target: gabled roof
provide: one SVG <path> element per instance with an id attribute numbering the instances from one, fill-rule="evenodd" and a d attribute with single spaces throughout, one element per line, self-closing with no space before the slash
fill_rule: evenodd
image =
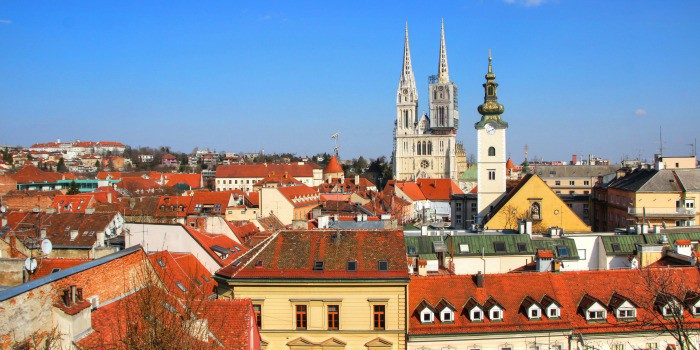
<path id="1" fill-rule="evenodd" d="M 165 186 L 172 187 L 181 184 L 185 184 L 192 189 L 202 188 L 202 178 L 201 174 L 173 174 L 165 173 L 163 176 L 165 182 Z"/>
<path id="2" fill-rule="evenodd" d="M 96 201 L 93 194 L 77 194 L 75 195 L 59 195 L 55 196 L 51 205 L 51 208 L 55 208 L 58 213 L 64 212 L 83 213 L 89 208 L 93 207 Z"/>
<path id="3" fill-rule="evenodd" d="M 190 293 L 196 293 L 199 298 L 206 298 L 216 294 L 216 289 L 217 283 L 211 278 L 209 273 L 205 266 L 201 264 L 193 254 L 189 253 L 172 253 L 166 250 L 149 254 L 149 259 L 156 273 L 169 291 L 179 297 L 184 297 Z M 185 288 L 184 292 L 181 288 Z"/>
<path id="4" fill-rule="evenodd" d="M 542 305 L 542 307 L 546 308 L 553 304 L 557 306 L 557 307 L 561 307 L 561 304 L 555 300 L 555 299 L 550 296 L 546 294 L 541 298 L 540 305 Z"/>
<path id="5" fill-rule="evenodd" d="M 472 297 L 470 297 L 465 303 L 463 306 L 463 309 L 467 311 L 471 310 L 476 307 L 483 310 L 484 308 L 477 300 Z"/>
<path id="6" fill-rule="evenodd" d="M 585 293 L 581 298 L 578 304 L 578 307 L 583 311 L 587 310 L 592 306 L 596 304 L 598 304 L 603 307 L 605 307 L 605 305 L 603 302 L 587 293 Z"/>
<path id="7" fill-rule="evenodd" d="M 260 250 L 253 249 L 250 254 L 219 270 L 216 274 L 231 281 L 251 279 L 278 280 L 353 280 L 358 279 L 407 281 L 408 275 L 402 230 L 374 230 L 370 231 L 356 230 L 319 230 L 317 231 L 283 231 L 270 237 L 268 241 L 258 246 Z M 323 261 L 323 270 L 313 270 L 315 261 Z M 348 270 L 348 261 L 357 261 L 356 270 Z M 379 269 L 386 261 L 386 270 Z"/>
<path id="8" fill-rule="evenodd" d="M 34 182 L 35 183 L 53 183 L 59 180 L 70 179 L 74 179 L 77 177 L 72 174 L 63 174 L 55 172 L 46 172 L 31 164 L 23 166 L 17 173 L 10 175 L 17 183 L 22 184 Z"/>
<path id="9" fill-rule="evenodd" d="M 412 201 L 421 201 L 426 199 L 425 195 L 422 192 L 417 183 L 411 182 L 396 182 L 395 187 L 400 190 Z"/>
<path id="10" fill-rule="evenodd" d="M 615 291 L 611 296 L 609 302 L 608 301 L 608 306 L 610 310 L 615 310 L 617 309 L 626 302 L 630 303 L 630 304 L 636 308 L 639 306 L 631 299 Z"/>
<path id="11" fill-rule="evenodd" d="M 62 270 L 65 270 L 74 266 L 88 262 L 94 259 L 82 258 L 44 258 L 40 260 L 37 268 L 34 272 L 30 277 L 32 281 L 33 280 L 46 276 L 53 273 L 56 273 Z"/>
<path id="12" fill-rule="evenodd" d="M 320 199 L 320 195 L 312 188 L 304 185 L 298 186 L 280 187 L 276 189 L 294 206 L 297 207 L 301 207 L 313 205 L 317 205 Z"/>
<path id="13" fill-rule="evenodd" d="M 242 256 L 249 250 L 246 247 L 238 243 L 224 234 L 213 234 L 200 231 L 186 225 L 181 225 L 185 229 L 216 262 L 221 266 L 228 264 Z M 225 254 L 222 253 L 226 250 Z"/>
<path id="14" fill-rule="evenodd" d="M 20 221 L 11 223 L 8 217 L 8 223 L 21 241 L 34 236 L 36 228 L 39 227 L 46 230 L 46 237 L 51 240 L 54 249 L 89 249 L 96 245 L 98 233 L 104 233 L 110 226 L 115 218 L 118 214 L 105 212 L 96 212 L 91 214 L 79 213 L 55 213 L 51 214 L 43 213 L 27 213 Z M 72 231 L 77 231 L 77 235 L 71 240 Z"/>

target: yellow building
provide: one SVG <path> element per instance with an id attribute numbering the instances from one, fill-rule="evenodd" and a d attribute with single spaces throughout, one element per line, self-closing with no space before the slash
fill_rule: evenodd
<path id="1" fill-rule="evenodd" d="M 253 300 L 265 349 L 405 349 L 407 287 L 409 278 L 402 230 L 384 230 L 358 231 L 344 230 L 340 231 L 283 231 L 274 235 L 240 259 L 216 273 L 215 278 L 219 283 L 220 298 L 249 298 Z"/>
<path id="2" fill-rule="evenodd" d="M 489 230 L 517 230 L 519 221 L 531 221 L 533 233 L 545 233 L 549 227 L 556 227 L 561 228 L 566 232 L 588 232 L 592 229 L 577 215 L 567 205 L 539 176 L 530 174 L 524 177 L 519 184 L 508 193 L 494 208 L 490 216 L 486 221 L 484 227 Z"/>

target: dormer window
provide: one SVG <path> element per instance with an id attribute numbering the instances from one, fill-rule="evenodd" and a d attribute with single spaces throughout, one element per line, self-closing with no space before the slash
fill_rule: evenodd
<path id="1" fill-rule="evenodd" d="M 560 312 L 559 308 L 555 305 L 551 305 L 547 310 L 547 317 L 550 318 L 556 318 L 560 317 Z"/>
<path id="2" fill-rule="evenodd" d="M 541 316 L 540 309 L 535 307 L 529 310 L 529 318 L 532 319 L 536 319 L 541 318 Z"/>
<path id="3" fill-rule="evenodd" d="M 503 314 L 501 310 L 495 308 L 490 311 L 490 320 L 493 321 L 499 321 L 503 319 Z"/>
<path id="4" fill-rule="evenodd" d="M 618 308 L 616 317 L 620 319 L 626 319 L 635 318 L 636 316 L 636 309 L 632 308 Z"/>
<path id="5" fill-rule="evenodd" d="M 441 322 L 453 322 L 454 320 L 454 311 L 448 308 L 444 308 L 440 313 L 440 318 Z"/>
<path id="6" fill-rule="evenodd" d="M 426 307 L 421 311 L 420 316 L 421 323 L 433 323 L 434 321 L 434 314 L 432 310 L 430 308 Z"/>
<path id="7" fill-rule="evenodd" d="M 606 318 L 606 312 L 602 310 L 588 310 L 586 316 L 587 320 L 602 320 Z"/>
<path id="8" fill-rule="evenodd" d="M 483 312 L 477 307 L 476 307 L 470 311 L 470 320 L 473 322 L 479 322 L 483 321 Z"/>

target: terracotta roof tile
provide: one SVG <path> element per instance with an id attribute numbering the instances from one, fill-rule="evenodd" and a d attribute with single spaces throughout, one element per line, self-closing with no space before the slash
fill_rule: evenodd
<path id="1" fill-rule="evenodd" d="M 283 174 L 286 172 L 293 177 L 313 177 L 313 169 L 322 169 L 318 164 L 307 162 L 301 162 L 297 163 L 259 163 L 223 165 L 216 168 L 216 178 L 265 178 L 272 172 Z"/>

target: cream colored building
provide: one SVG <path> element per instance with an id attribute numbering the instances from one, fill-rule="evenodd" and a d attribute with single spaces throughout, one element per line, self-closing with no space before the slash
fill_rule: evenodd
<path id="1" fill-rule="evenodd" d="M 249 192 L 254 190 L 254 185 L 259 181 L 273 174 L 287 174 L 309 187 L 317 186 L 323 182 L 323 169 L 317 164 L 309 162 L 297 162 L 293 163 L 252 163 L 223 165 L 216 168 L 215 191 L 238 190 Z"/>
<path id="2" fill-rule="evenodd" d="M 408 276 L 402 231 L 398 230 L 379 230 L 365 231 L 344 230 L 340 231 L 283 231 L 270 237 L 256 255 L 244 258 L 218 271 L 215 278 L 219 283 L 220 298 L 250 298 L 259 317 L 260 331 L 265 349 L 405 349 L 407 288 Z"/>
<path id="3" fill-rule="evenodd" d="M 418 116 L 418 95 L 411 60 L 408 36 L 408 26 L 406 28 L 402 71 L 396 97 L 396 117 L 394 131 L 393 166 L 393 176 L 395 180 L 414 180 L 418 178 L 450 178 L 456 181 L 459 175 L 458 167 L 456 134 L 459 122 L 458 99 L 458 89 L 455 83 L 450 81 L 443 24 L 441 32 L 438 75 L 430 77 L 429 92 L 429 103 L 430 115 Z"/>

